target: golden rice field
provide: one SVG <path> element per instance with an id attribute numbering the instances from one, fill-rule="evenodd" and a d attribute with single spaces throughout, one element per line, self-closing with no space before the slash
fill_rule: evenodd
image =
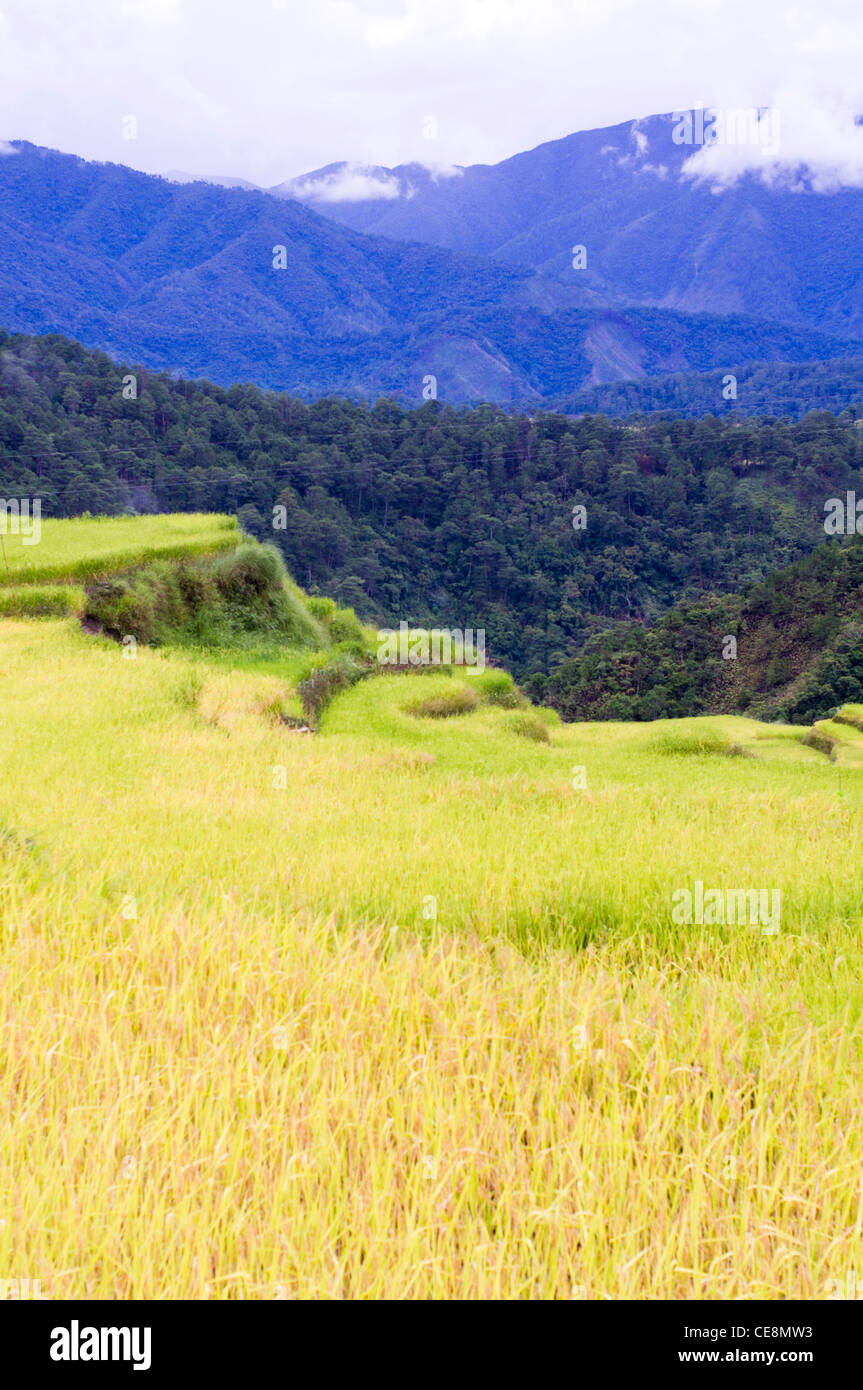
<path id="1" fill-rule="evenodd" d="M 134 661 L 69 620 L 0 621 L 0 915 L 2 919 L 0 1073 L 0 1274 L 39 1281 L 49 1298 L 822 1298 L 862 1262 L 863 1164 L 860 1154 L 863 733 L 838 724 L 836 760 L 798 742 L 795 731 L 734 718 L 647 725 L 551 725 L 549 744 L 516 734 L 509 711 L 484 705 L 455 719 L 418 719 L 405 705 L 452 683 L 446 676 L 379 676 L 337 697 L 317 735 L 291 733 L 276 717 L 278 679 L 140 647 Z M 670 898 L 696 881 L 719 886 L 780 889 L 781 927 L 675 924 Z M 707 727 L 743 745 L 743 756 L 691 752 L 692 735 Z"/>

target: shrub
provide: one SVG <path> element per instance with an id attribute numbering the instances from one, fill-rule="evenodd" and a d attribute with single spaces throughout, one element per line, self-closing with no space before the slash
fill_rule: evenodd
<path id="1" fill-rule="evenodd" d="M 193 611 L 209 606 L 218 600 L 218 588 L 214 573 L 200 564 L 184 562 L 179 565 L 177 575 L 178 588 L 183 599 L 188 608 Z"/>
<path id="2" fill-rule="evenodd" d="M 715 729 L 684 731 L 670 730 L 663 733 L 652 744 L 653 751 L 675 755 L 713 755 L 736 756 L 744 755 L 746 750 L 738 743 L 734 743 Z"/>
<path id="3" fill-rule="evenodd" d="M 326 637 L 320 625 L 308 611 L 300 592 L 288 582 L 281 585 L 273 598 L 275 624 L 272 629 L 274 636 L 291 645 L 318 648 L 326 646 Z"/>
<path id="4" fill-rule="evenodd" d="M 332 655 L 346 655 L 363 662 L 368 662 L 372 659 L 364 643 L 359 641 L 343 641 L 332 647 Z"/>
<path id="5" fill-rule="evenodd" d="M 157 633 L 155 603 L 152 588 L 143 576 L 139 576 L 134 584 L 127 578 L 121 577 L 98 581 L 91 586 L 87 593 L 84 610 L 85 617 L 99 623 L 106 633 L 118 640 L 130 634 L 143 643 L 153 643 Z"/>
<path id="6" fill-rule="evenodd" d="M 336 612 L 336 603 L 332 598 L 320 595 L 313 595 L 308 597 L 306 601 L 309 612 L 317 619 L 326 625 L 327 620 Z"/>
<path id="7" fill-rule="evenodd" d="M 336 694 L 360 680 L 368 673 L 369 667 L 363 665 L 348 655 L 339 655 L 335 659 L 325 658 L 319 663 L 313 663 L 308 675 L 297 683 L 297 690 L 306 719 L 313 728 L 318 728 L 321 717 L 326 707 Z"/>
<path id="8" fill-rule="evenodd" d="M 559 713 L 554 708 L 539 705 L 534 707 L 534 713 L 548 725 L 552 727 L 560 726 L 561 722 Z"/>
<path id="9" fill-rule="evenodd" d="M 475 690 L 463 685 L 437 695 L 429 696 L 405 707 L 410 714 L 421 717 L 440 718 L 469 713 L 479 706 L 479 697 Z"/>
<path id="10" fill-rule="evenodd" d="M 273 547 L 247 542 L 229 554 L 178 561 L 159 560 L 130 573 L 90 584 L 84 613 L 116 639 L 130 634 L 143 643 L 171 643 L 215 647 L 247 644 L 251 637 L 298 647 L 322 647 L 328 643 L 324 631 L 306 607 L 300 592 L 288 577 L 280 555 Z"/>
<path id="11" fill-rule="evenodd" d="M 285 567 L 280 553 L 273 546 L 247 543 L 238 547 L 235 551 L 220 558 L 215 565 L 215 578 L 221 593 L 230 600 L 242 603 L 281 588 L 287 578 Z"/>
<path id="12" fill-rule="evenodd" d="M 314 595 L 305 599 L 307 609 L 322 626 L 334 644 L 351 643 L 360 644 L 365 652 L 366 642 L 364 630 L 353 609 L 346 607 L 339 607 L 333 599 L 325 596 Z"/>
<path id="13" fill-rule="evenodd" d="M 550 743 L 550 734 L 546 722 L 533 711 L 521 711 L 510 716 L 507 721 L 507 726 L 513 733 L 536 742 Z"/>
<path id="14" fill-rule="evenodd" d="M 525 705 L 525 699 L 515 684 L 512 677 L 508 672 L 497 669 L 488 669 L 474 679 L 474 688 L 478 690 L 482 699 L 487 703 L 511 709 Z"/>
<path id="15" fill-rule="evenodd" d="M 343 643 L 348 642 L 359 643 L 365 646 L 365 635 L 362 626 L 353 609 L 345 607 L 337 608 L 325 624 L 331 640 L 335 643 Z"/>
<path id="16" fill-rule="evenodd" d="M 800 737 L 801 744 L 828 756 L 831 761 L 835 761 L 837 740 L 825 732 L 812 728 Z"/>
<path id="17" fill-rule="evenodd" d="M 140 573 L 141 585 L 151 595 L 155 616 L 155 639 L 161 641 L 166 640 L 171 632 L 181 629 L 187 618 L 188 610 L 179 582 L 180 566 L 174 561 L 159 560 Z M 138 575 L 132 575 L 133 593 L 136 586 Z"/>

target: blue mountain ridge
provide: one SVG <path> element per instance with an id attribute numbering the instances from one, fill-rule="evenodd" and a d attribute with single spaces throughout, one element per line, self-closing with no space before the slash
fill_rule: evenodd
<path id="1" fill-rule="evenodd" d="M 438 397 L 456 403 L 484 400 L 525 404 L 560 401 L 605 383 L 685 373 L 726 372 L 749 363 L 804 363 L 861 356 L 863 317 L 857 310 L 862 249 L 845 224 L 863 218 L 863 194 L 785 194 L 747 185 L 719 196 L 643 166 L 657 138 L 653 120 L 577 135 L 496 165 L 442 176 L 426 169 L 410 197 L 387 199 L 387 208 L 302 201 L 277 192 L 169 180 L 19 142 L 0 161 L 0 324 L 19 332 L 63 332 L 119 357 L 225 384 L 244 379 L 307 398 L 334 393 L 420 400 L 428 377 L 435 377 Z M 788 220 L 793 214 L 832 272 L 802 280 L 794 256 L 768 272 L 752 262 L 751 248 L 765 245 L 755 208 L 774 200 L 795 255 L 802 243 Z M 726 270 L 714 270 L 702 252 L 700 289 L 686 266 L 698 238 L 721 242 Z M 721 225 L 750 222 L 750 240 L 705 227 L 704 198 Z M 596 248 L 586 272 L 572 270 L 571 247 L 577 241 Z M 285 247 L 286 269 L 273 268 L 275 247 Z"/>

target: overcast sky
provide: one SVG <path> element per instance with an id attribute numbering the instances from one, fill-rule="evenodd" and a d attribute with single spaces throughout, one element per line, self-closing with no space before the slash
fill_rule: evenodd
<path id="1" fill-rule="evenodd" d="M 178 169 L 200 174 L 236 175 L 266 186 L 337 160 L 391 165 L 411 160 L 443 165 L 494 161 L 573 131 L 695 106 L 773 106 L 782 116 L 781 158 L 786 168 L 805 158 L 827 185 L 863 182 L 863 128 L 853 126 L 854 114 L 863 111 L 863 0 L 455 0 L 0 0 L 0 140 L 21 138 L 93 159 L 118 161 L 152 173 Z M 724 169 L 764 155 L 712 152 Z"/>

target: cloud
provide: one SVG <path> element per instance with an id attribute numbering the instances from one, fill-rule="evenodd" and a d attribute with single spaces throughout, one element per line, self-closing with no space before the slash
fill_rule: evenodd
<path id="1" fill-rule="evenodd" d="M 20 152 L 10 143 L 4 140 L 0 140 L 0 156 L 9 155 L 15 155 Z"/>
<path id="2" fill-rule="evenodd" d="M 823 187 L 859 180 L 860 160 L 851 116 L 863 110 L 863 33 L 859 0 L 728 0 L 719 6 L 692 0 L 415 0 L 257 0 L 244 7 L 226 0 L 0 0 L 0 126 L 9 136 L 156 173 L 167 168 L 241 177 L 266 188 L 343 160 L 362 170 L 420 162 L 445 168 L 493 162 L 578 130 L 621 124 L 652 114 L 703 105 L 779 107 L 783 116 L 782 157 L 769 168 L 750 152 L 743 165 L 789 180 L 802 158 Z M 721 181 L 739 176 L 741 154 L 702 151 L 689 172 Z M 345 187 L 360 198 L 399 196 L 344 178 Z M 651 140 L 650 159 L 658 164 L 672 162 Z M 136 116 L 136 138 L 125 138 L 124 119 Z M 803 112 L 798 129 L 790 107 Z M 345 196 L 331 187 L 322 198 Z"/>
<path id="3" fill-rule="evenodd" d="M 719 188 L 729 187 L 746 174 L 755 174 L 769 186 L 828 193 L 851 187 L 863 187 L 863 127 L 858 122 L 857 103 L 816 100 L 808 93 L 797 91 L 779 92 L 776 103 L 762 112 L 758 123 L 732 118 L 733 113 L 717 112 L 718 141 L 696 148 L 683 167 L 683 175 Z"/>
<path id="4" fill-rule="evenodd" d="M 316 178 L 306 178 L 290 181 L 282 186 L 280 191 L 300 201 L 331 202 L 351 202 L 398 199 L 402 191 L 398 178 L 380 171 L 346 165 L 336 171 Z"/>
<path id="5" fill-rule="evenodd" d="M 441 165 L 428 163 L 424 163 L 423 166 L 431 176 L 432 180 L 436 183 L 442 180 L 447 180 L 464 176 L 464 170 L 462 166 L 443 164 Z"/>

